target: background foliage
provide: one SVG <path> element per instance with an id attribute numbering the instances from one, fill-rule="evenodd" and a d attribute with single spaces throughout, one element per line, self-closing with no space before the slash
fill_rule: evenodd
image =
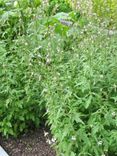
<path id="1" fill-rule="evenodd" d="M 117 5 L 116 0 L 87 0 L 89 1 L 85 0 L 84 1 L 80 0 L 73 0 L 75 1 L 68 0 L 68 1 L 72 7 L 73 8 L 76 10 L 79 10 L 83 13 L 81 14 L 84 14 L 89 17 L 98 18 L 98 20 L 100 19 L 101 21 L 99 22 L 106 22 L 107 25 L 112 29 L 113 27 L 117 27 L 117 21 L 116 23 L 117 15 Z"/>

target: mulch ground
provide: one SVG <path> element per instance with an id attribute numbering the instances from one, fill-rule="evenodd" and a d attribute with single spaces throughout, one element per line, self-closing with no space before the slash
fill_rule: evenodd
<path id="1" fill-rule="evenodd" d="M 29 132 L 20 136 L 19 138 L 12 138 L 6 139 L 1 136 L 0 137 L 0 144 L 6 151 L 9 155 L 10 156 L 56 156 L 55 152 L 52 148 L 47 142 L 47 140 L 45 136 L 44 135 L 45 130 L 47 133 L 48 129 L 44 127 L 42 127 L 42 128 L 34 130 L 32 130 Z M 50 138 L 50 134 L 48 137 Z"/>

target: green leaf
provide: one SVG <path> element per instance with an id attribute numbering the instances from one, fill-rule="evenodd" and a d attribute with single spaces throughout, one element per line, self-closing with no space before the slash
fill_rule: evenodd
<path id="1" fill-rule="evenodd" d="M 88 98 L 87 100 L 86 98 L 85 105 L 86 110 L 90 105 L 92 101 L 92 96 L 91 94 Z"/>

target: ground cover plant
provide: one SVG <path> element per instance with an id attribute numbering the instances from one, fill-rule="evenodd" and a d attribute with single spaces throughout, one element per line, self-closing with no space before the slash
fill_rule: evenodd
<path id="1" fill-rule="evenodd" d="M 85 1 L 81 4 L 80 0 L 73 3 L 69 0 L 57 1 L 59 0 L 41 1 L 20 0 L 18 1 L 1 0 L 0 3 L 0 85 L 0 133 L 6 136 L 12 135 L 16 136 L 29 129 L 32 125 L 37 126 L 46 119 L 53 135 L 53 139 L 55 143 L 55 147 L 58 155 L 63 156 L 117 156 L 117 113 L 117 65 L 117 50 L 116 17 L 116 5 L 114 0 L 104 3 L 104 1 L 91 1 L 86 5 Z M 91 8 L 89 13 L 89 6 L 87 7 L 88 4 Z M 102 6 L 103 10 L 100 10 L 100 6 Z M 78 7 L 83 5 L 83 7 Z M 105 8 L 107 12 L 104 11 Z"/>

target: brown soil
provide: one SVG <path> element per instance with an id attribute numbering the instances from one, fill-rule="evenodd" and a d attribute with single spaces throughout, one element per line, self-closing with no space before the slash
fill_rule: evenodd
<path id="1" fill-rule="evenodd" d="M 29 133 L 24 134 L 18 138 L 12 138 L 6 139 L 0 136 L 0 144 L 6 151 L 9 155 L 10 156 L 56 156 L 55 152 L 52 148 L 47 142 L 46 144 L 46 139 L 44 135 L 44 131 L 48 132 L 47 131 L 47 128 L 40 128 L 42 129 L 37 129 L 33 131 L 27 132 Z"/>

